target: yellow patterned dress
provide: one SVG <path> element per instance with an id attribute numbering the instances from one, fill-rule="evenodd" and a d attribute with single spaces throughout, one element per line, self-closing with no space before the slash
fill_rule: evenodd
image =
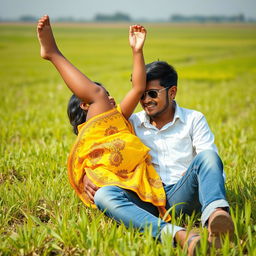
<path id="1" fill-rule="evenodd" d="M 158 207 L 161 218 L 166 212 L 165 208 L 166 202 L 166 197 L 162 182 L 151 163 L 151 159 L 149 153 L 149 148 L 144 145 L 135 134 L 131 125 L 116 108 L 115 108 L 92 118 L 78 127 L 79 133 L 76 141 L 70 153 L 68 160 L 68 175 L 71 184 L 80 198 L 87 206 L 97 207 L 91 204 L 89 199 L 83 188 L 83 177 L 85 173 L 94 184 L 100 187 L 112 185 L 133 191 L 144 201 L 149 202 Z"/>

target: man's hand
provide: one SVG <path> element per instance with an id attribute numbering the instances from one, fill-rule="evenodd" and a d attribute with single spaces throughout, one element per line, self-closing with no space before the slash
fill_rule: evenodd
<path id="1" fill-rule="evenodd" d="M 83 178 L 84 191 L 88 196 L 92 204 L 93 202 L 94 204 L 94 196 L 96 192 L 99 188 L 100 187 L 98 187 L 92 183 L 90 179 L 86 176 L 86 173 Z"/>
<path id="2" fill-rule="evenodd" d="M 130 45 L 134 51 L 138 51 L 142 50 L 146 37 L 146 30 L 143 26 L 139 25 L 132 25 L 134 26 L 130 26 L 129 35 L 129 41 Z"/>

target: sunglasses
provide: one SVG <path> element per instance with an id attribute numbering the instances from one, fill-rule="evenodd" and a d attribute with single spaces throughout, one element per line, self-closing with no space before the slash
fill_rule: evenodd
<path id="1" fill-rule="evenodd" d="M 158 89 L 154 89 L 148 90 L 144 92 L 141 98 L 141 100 L 143 100 L 147 97 L 145 96 L 149 96 L 149 97 L 154 99 L 158 97 L 158 96 L 161 91 L 169 89 L 171 87 L 165 87 L 167 88 Z"/>

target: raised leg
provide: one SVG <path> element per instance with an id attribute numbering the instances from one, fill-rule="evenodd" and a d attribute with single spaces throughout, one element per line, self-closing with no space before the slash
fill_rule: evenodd
<path id="1" fill-rule="evenodd" d="M 38 38 L 40 43 L 41 49 L 41 56 L 45 59 L 51 61 L 56 68 L 71 91 L 79 98 L 85 103 L 91 104 L 90 105 L 87 116 L 87 120 L 96 115 L 100 114 L 113 108 L 113 107 L 104 88 L 97 85 L 70 63 L 62 54 L 58 48 L 55 40 L 53 34 L 50 23 L 50 18 L 46 15 L 38 20 L 37 30 Z"/>

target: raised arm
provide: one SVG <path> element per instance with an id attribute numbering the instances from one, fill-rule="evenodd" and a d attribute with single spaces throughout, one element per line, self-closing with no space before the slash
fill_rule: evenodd
<path id="1" fill-rule="evenodd" d="M 129 42 L 132 49 L 133 59 L 132 83 L 132 89 L 130 90 L 122 101 L 120 105 L 122 113 L 125 117 L 127 119 L 130 117 L 139 102 L 141 97 L 145 90 L 146 82 L 146 78 L 145 65 L 143 53 L 143 47 L 146 37 L 146 29 L 142 26 L 138 25 L 134 25 L 130 27 L 129 34 Z"/>

